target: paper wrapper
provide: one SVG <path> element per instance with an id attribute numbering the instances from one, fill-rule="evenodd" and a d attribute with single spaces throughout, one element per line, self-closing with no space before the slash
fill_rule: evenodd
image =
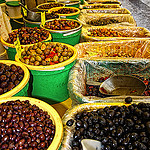
<path id="1" fill-rule="evenodd" d="M 64 133 L 63 140 L 61 148 L 61 150 L 71 150 L 72 148 L 71 144 L 73 137 L 73 135 L 75 131 L 75 123 L 70 127 L 66 125 L 66 122 L 71 119 L 75 119 L 75 115 L 78 113 L 82 112 L 83 111 L 96 111 L 98 109 L 103 108 L 107 106 L 110 107 L 108 106 L 113 106 L 115 105 L 120 106 L 124 105 L 128 106 L 128 105 L 124 103 L 124 101 L 125 97 L 121 96 L 121 97 L 110 98 L 105 99 L 105 102 L 97 103 L 91 103 L 79 105 L 73 107 L 65 113 L 64 117 L 63 118 Z M 142 102 L 149 103 L 150 101 L 150 97 L 144 98 L 146 97 L 142 97 L 138 96 L 140 97 L 136 96 L 138 97 L 132 97 L 133 99 L 133 103 L 139 104 L 137 103 Z"/>
<path id="2" fill-rule="evenodd" d="M 103 27 L 97 26 L 99 27 L 86 27 L 82 29 L 82 32 L 81 37 L 83 38 L 82 41 L 90 42 L 97 41 L 107 41 L 122 40 L 137 39 L 141 38 L 148 39 L 150 40 L 150 31 L 148 29 L 141 27 Z M 109 36 L 106 35 L 107 36 L 103 36 L 101 35 L 105 35 L 103 33 L 107 33 L 109 32 L 112 31 L 112 33 L 114 33 L 114 37 L 113 34 Z M 97 33 L 93 36 L 92 33 L 93 32 L 98 32 L 96 31 L 100 31 L 101 36 L 97 36 L 96 35 Z M 118 34 L 118 36 L 115 36 L 116 35 Z"/>

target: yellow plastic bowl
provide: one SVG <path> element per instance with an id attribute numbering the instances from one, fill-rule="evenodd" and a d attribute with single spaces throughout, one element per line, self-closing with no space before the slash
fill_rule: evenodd
<path id="1" fill-rule="evenodd" d="M 9 97 L 11 98 L 6 98 L 0 99 L 0 103 L 6 102 L 9 101 L 14 100 L 14 101 L 19 99 L 20 101 L 29 100 L 29 103 L 30 101 L 31 105 L 35 105 L 34 104 L 44 111 L 47 111 L 50 116 L 52 120 L 54 125 L 55 125 L 55 134 L 54 138 L 52 142 L 48 148 L 47 150 L 58 150 L 59 147 L 61 143 L 63 135 L 63 127 L 61 119 L 59 115 L 55 109 L 53 107 L 42 101 L 34 98 L 26 97 Z"/>
<path id="2" fill-rule="evenodd" d="M 47 12 L 51 13 L 53 10 L 54 12 L 59 10 L 63 8 L 65 8 L 77 10 L 77 12 L 68 14 L 57 14 L 60 16 L 67 16 L 65 17 L 70 16 L 78 15 L 80 13 L 80 9 L 79 9 L 75 7 L 56 7 L 52 8 Z"/>
<path id="3" fill-rule="evenodd" d="M 23 79 L 16 87 L 9 91 L 1 95 L 0 94 L 0 98 L 9 97 L 13 96 L 23 89 L 25 87 L 29 80 L 30 76 L 29 70 L 28 70 L 26 66 L 22 64 L 15 61 L 5 60 L 0 60 L 0 63 L 3 63 L 8 65 L 15 64 L 17 66 L 19 66 L 23 69 L 24 73 L 24 78 Z"/>
<path id="4" fill-rule="evenodd" d="M 15 48 L 14 44 L 6 43 L 8 42 L 4 41 L 4 40 L 1 36 L 1 44 L 2 42 L 3 46 L 12 47 L 10 48 Z M 49 37 L 45 40 L 41 41 L 43 42 L 46 41 L 44 42 L 51 40 L 52 38 L 51 34 L 49 32 Z M 31 46 L 35 44 L 28 44 L 26 45 L 20 45 L 23 47 L 27 46 Z M 12 32 L 15 31 L 14 29 Z M 17 30 L 17 29 L 16 28 L 16 30 Z"/>
<path id="5" fill-rule="evenodd" d="M 72 57 L 65 61 L 64 62 L 53 65 L 45 66 L 37 66 L 27 65 L 19 60 L 18 56 L 16 53 L 15 59 L 16 61 L 21 63 L 25 65 L 31 70 L 49 70 L 58 68 L 63 67 L 73 62 L 77 57 L 77 51 L 73 46 L 63 43 L 60 44 L 65 45 L 74 51 L 74 53 Z M 51 43 L 59 43 L 57 42 L 48 42 Z"/>

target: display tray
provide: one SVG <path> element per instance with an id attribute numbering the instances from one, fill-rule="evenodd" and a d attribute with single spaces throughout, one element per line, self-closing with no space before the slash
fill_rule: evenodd
<path id="1" fill-rule="evenodd" d="M 105 8 L 109 8 L 107 9 L 112 8 L 121 8 L 119 4 L 87 4 L 83 5 L 80 5 L 80 9 L 92 9 Z"/>
<path id="2" fill-rule="evenodd" d="M 96 26 L 111 26 L 115 27 L 120 26 L 136 26 L 136 22 L 133 17 L 129 14 L 106 14 L 89 13 L 85 14 L 80 14 L 78 19 L 83 25 L 87 27 Z"/>
<path id="3" fill-rule="evenodd" d="M 81 131 L 81 133 L 80 137 L 76 136 L 76 142 L 78 138 L 81 139 L 80 141 L 87 135 L 86 132 L 84 132 L 86 127 L 82 127 L 82 131 L 80 128 L 81 128 L 80 126 L 78 130 L 74 127 L 78 125 L 77 124 L 76 120 L 78 120 L 76 115 L 79 114 L 78 116 L 83 112 L 91 112 L 91 111 L 95 112 L 99 109 L 106 107 L 107 111 L 109 107 L 112 107 L 112 108 L 110 108 L 110 112 L 113 108 L 113 105 L 114 106 L 121 107 L 122 105 L 122 111 L 127 105 L 127 108 L 130 104 L 126 104 L 124 101 L 125 97 L 121 96 L 123 97 L 110 98 L 104 99 L 108 101 L 107 102 L 97 103 L 88 103 L 76 106 L 66 112 L 63 118 L 64 131 L 64 135 L 62 145 L 62 150 L 71 150 L 73 146 L 72 145 L 72 141 L 76 134 L 75 135 L 75 131 Z M 144 97 L 132 97 L 133 101 L 131 104 L 136 104 L 140 103 L 141 102 L 150 103 L 150 97 L 145 99 Z M 70 121 L 70 119 L 74 120 L 74 122 L 72 126 L 67 126 L 66 124 L 69 119 Z M 92 129 L 95 125 L 91 126 L 89 126 L 87 133 L 90 129 L 95 135 L 95 129 Z M 101 138 L 102 134 L 102 131 L 101 134 L 97 135 L 89 139 L 96 139 L 99 135 Z M 108 137 L 108 134 L 107 137 L 114 138 L 115 140 L 116 137 L 111 135 L 111 132 Z M 101 128 L 101 126 L 97 129 L 103 130 L 106 125 Z M 123 127 L 124 127 L 125 130 L 124 122 L 123 124 L 118 126 Z M 80 118 L 82 123 L 83 123 L 82 115 Z M 99 139 L 100 142 L 101 140 L 103 144 L 103 138 Z M 125 118 L 122 119 L 126 119 L 126 117 L 131 118 L 129 117 L 131 116 L 127 116 L 127 114 Z M 85 116 L 88 118 L 89 121 L 90 116 L 88 113 L 89 117 Z M 102 119 L 106 117 L 102 115 Z M 110 118 L 106 120 L 110 120 L 112 119 L 110 116 Z M 110 132 L 109 128 L 108 131 L 104 131 L 106 132 Z M 101 121 L 97 122 L 100 124 Z M 84 134 L 82 134 L 82 132 L 83 130 Z M 128 144 L 127 144 L 124 146 L 128 146 Z M 104 135 L 107 133 L 103 133 Z M 132 127 L 129 128 L 133 129 Z M 116 110 L 115 110 L 116 112 L 118 111 Z M 90 135 L 92 135 L 93 134 L 89 134 Z M 122 144 L 121 142 L 120 146 Z M 100 114 L 98 115 L 100 116 Z M 84 122 L 86 122 L 85 120 Z M 121 135 L 120 137 L 122 137 Z M 116 146 L 118 146 L 119 144 Z M 93 114 L 94 116 L 94 113 Z M 101 117 L 99 118 L 100 119 Z M 98 140 L 98 137 L 97 139 Z M 117 142 L 118 144 L 118 141 Z M 75 145 L 75 142 L 74 143 Z M 106 143 L 107 145 L 107 142 Z"/>
<path id="4" fill-rule="evenodd" d="M 113 8 L 107 9 L 103 8 L 101 9 L 83 9 L 82 8 L 81 13 L 85 14 L 90 13 L 97 13 L 95 14 L 99 13 L 112 14 L 131 14 L 131 12 L 125 8 Z"/>
<path id="5" fill-rule="evenodd" d="M 82 29 L 82 36 L 84 40 L 85 41 L 89 42 L 96 41 L 104 41 L 121 40 L 138 39 L 141 38 L 146 39 L 150 39 L 150 31 L 148 29 L 141 27 L 89 27 Z"/>
<path id="6" fill-rule="evenodd" d="M 70 72 L 69 76 L 68 87 L 70 97 L 72 100 L 73 105 L 78 104 L 85 103 L 104 102 L 106 101 L 105 97 L 109 98 L 111 96 L 103 94 L 99 91 L 99 88 L 100 84 L 110 77 L 112 77 L 118 75 L 130 75 L 136 77 L 140 79 L 145 83 L 146 87 L 146 88 L 143 94 L 145 97 L 150 96 L 150 91 L 149 87 L 150 83 L 150 64 L 149 66 L 150 61 L 147 59 L 119 59 L 104 59 L 100 58 L 96 60 L 85 60 L 79 59 L 76 63 L 75 65 Z M 98 86 L 87 85 L 87 81 L 91 81 L 98 82 Z M 134 96 L 134 93 L 130 93 L 133 94 Z"/>
<path id="7" fill-rule="evenodd" d="M 95 60 L 98 59 L 127 59 L 127 61 L 130 57 L 130 59 L 139 58 L 145 58 L 149 59 L 150 58 L 149 54 L 150 44 L 150 40 L 138 39 L 140 40 L 123 40 L 115 41 L 97 42 L 86 42 L 80 43 L 76 45 L 75 46 L 78 52 L 78 58 Z"/>

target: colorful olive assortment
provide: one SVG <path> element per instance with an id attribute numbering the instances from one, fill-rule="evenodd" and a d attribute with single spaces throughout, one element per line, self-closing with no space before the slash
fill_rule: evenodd
<path id="1" fill-rule="evenodd" d="M 40 42 L 47 39 L 49 37 L 50 33 L 47 31 L 43 29 L 39 29 L 36 27 L 33 28 L 29 27 L 22 27 L 22 28 L 15 30 L 11 33 L 9 33 L 9 37 L 6 42 L 11 44 L 15 44 L 14 43 L 17 39 L 17 35 L 19 36 L 20 44 L 23 45 L 32 44 Z"/>
<path id="2" fill-rule="evenodd" d="M 97 20 L 88 21 L 87 23 L 94 26 L 102 26 L 115 23 L 120 23 L 118 20 L 109 18 L 101 18 Z"/>
<path id="3" fill-rule="evenodd" d="M 14 64 L 10 65 L 10 66 L 6 64 L 2 63 L 0 63 L 0 95 L 5 93 L 11 90 L 17 86 L 23 79 L 24 77 L 24 73 L 23 69 L 19 66 L 17 66 Z"/>
<path id="4" fill-rule="evenodd" d="M 83 109 L 80 111 L 76 113 L 74 118 L 67 121 L 66 124 L 68 127 L 73 125 L 74 123 L 73 137 L 70 142 L 70 146 L 72 150 L 82 150 L 81 141 L 83 139 L 94 139 L 99 141 L 103 144 L 101 150 L 148 150 L 150 146 L 150 103 L 146 103 L 140 102 L 142 103 L 136 104 L 134 103 L 128 106 L 122 105 L 124 106 L 109 106 L 111 107 L 106 106 L 106 107 L 93 110 L 89 110 Z"/>
<path id="5" fill-rule="evenodd" d="M 51 65 L 57 64 L 63 62 L 67 60 L 71 57 L 73 56 L 74 52 L 71 48 L 67 47 L 67 46 L 60 43 L 41 43 L 41 42 L 39 43 L 29 47 L 25 47 L 25 48 L 21 55 L 22 56 L 21 61 L 26 64 L 29 65 L 39 66 L 44 65 L 42 66 Z"/>
<path id="6" fill-rule="evenodd" d="M 104 98 L 109 96 L 107 94 L 107 96 L 103 94 L 99 91 L 99 86 L 97 85 L 98 86 L 94 85 L 86 85 L 86 96 L 95 96 Z M 150 78 L 147 79 L 143 77 L 141 77 L 137 75 L 135 76 L 140 79 L 145 83 L 146 87 L 145 92 L 144 90 L 143 96 L 150 96 Z M 109 78 L 107 77 L 103 78 L 105 77 L 100 77 L 97 81 L 101 83 L 105 81 L 107 79 Z"/>
<path id="7" fill-rule="evenodd" d="M 50 29 L 53 30 L 69 30 L 74 29 L 79 27 L 80 25 L 78 22 L 70 20 L 60 19 L 55 19 L 55 20 L 47 22 L 46 23 L 44 26 L 44 28 Z"/>
<path id="8" fill-rule="evenodd" d="M 60 14 L 66 14 L 75 13 L 79 10 L 71 8 L 60 8 L 62 9 L 58 9 L 57 11 L 52 11 L 53 13 Z"/>
<path id="9" fill-rule="evenodd" d="M 13 101 L 8 101 L 0 105 L 0 114 L 1 112 L 0 119 L 0 138 L 1 140 L 0 145 L 0 149 L 3 150 L 9 149 L 10 150 L 22 150 L 20 149 L 29 150 L 45 150 L 49 147 L 53 140 L 55 133 L 55 125 L 46 111 L 44 111 L 37 106 L 35 105 L 31 105 L 29 101 L 27 100 L 23 101 L 17 100 Z"/>
<path id="10" fill-rule="evenodd" d="M 106 8 L 118 8 L 117 4 L 116 6 L 110 5 L 100 5 L 102 4 L 98 5 L 96 4 L 94 5 L 88 5 L 90 6 L 87 5 L 82 8 L 89 9 L 93 9 Z"/>
<path id="11" fill-rule="evenodd" d="M 39 5 L 39 9 L 44 9 L 42 10 L 46 9 L 50 9 L 54 7 L 62 7 L 63 5 L 64 4 L 56 3 L 51 3 L 47 4 L 44 4 L 40 6 Z"/>
<path id="12" fill-rule="evenodd" d="M 149 37 L 145 34 L 143 33 L 145 32 L 134 32 L 130 31 L 130 32 L 122 30 L 118 31 L 115 30 L 117 29 L 102 28 L 98 29 L 93 29 L 88 31 L 88 35 L 94 37 Z"/>
<path id="13" fill-rule="evenodd" d="M 88 4 L 95 4 L 99 3 L 104 4 L 119 4 L 119 2 L 114 2 L 116 1 L 112 2 L 114 1 L 107 1 L 101 2 L 103 1 L 99 2 L 98 1 L 92 2 L 88 2 L 87 0 Z"/>

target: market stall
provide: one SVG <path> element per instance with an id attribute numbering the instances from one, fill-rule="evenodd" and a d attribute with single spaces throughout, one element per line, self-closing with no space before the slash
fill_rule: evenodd
<path id="1" fill-rule="evenodd" d="M 150 24 L 149 15 L 150 9 L 146 1 L 122 0 L 41 0 L 31 0 L 11 1 L 0 1 L 0 88 L 0 150 L 21 150 L 93 150 L 149 150 L 150 146 L 150 43 Z"/>

